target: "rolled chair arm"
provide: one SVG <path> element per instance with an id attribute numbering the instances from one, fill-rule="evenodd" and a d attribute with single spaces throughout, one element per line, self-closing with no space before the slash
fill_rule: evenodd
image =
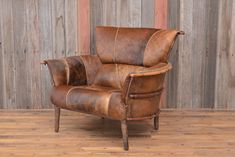
<path id="1" fill-rule="evenodd" d="M 158 65 L 148 68 L 143 68 L 142 70 L 130 73 L 127 77 L 124 86 L 122 90 L 122 94 L 123 100 L 126 106 L 127 117 L 131 119 L 132 118 L 136 119 L 134 118 L 150 117 L 159 112 L 159 104 L 164 82 L 165 75 L 172 67 L 170 63 L 159 63 Z"/>
<path id="2" fill-rule="evenodd" d="M 65 85 L 86 85 L 92 83 L 94 76 L 96 73 L 101 64 L 98 57 L 94 55 L 82 55 L 80 56 L 73 56 L 60 59 L 54 59 L 44 60 L 41 64 L 47 65 L 49 69 L 54 86 Z"/>
<path id="3" fill-rule="evenodd" d="M 155 66 L 148 68 L 146 68 L 142 70 L 136 72 L 130 73 L 130 77 L 136 77 L 147 76 L 151 76 L 160 74 L 165 73 L 172 69 L 172 65 L 169 63 L 160 63 Z"/>

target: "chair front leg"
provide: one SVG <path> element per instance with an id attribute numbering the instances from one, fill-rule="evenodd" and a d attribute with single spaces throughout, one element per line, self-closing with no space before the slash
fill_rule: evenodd
<path id="1" fill-rule="evenodd" d="M 59 132 L 59 128 L 60 118 L 60 108 L 56 106 L 55 107 L 55 132 Z"/>
<path id="2" fill-rule="evenodd" d="M 156 115 L 154 118 L 154 130 L 158 130 L 159 128 L 159 115 Z"/>
<path id="3" fill-rule="evenodd" d="M 121 123 L 121 127 L 123 139 L 123 142 L 124 150 L 129 150 L 128 137 L 128 131 L 127 124 L 127 120 L 122 120 Z"/>

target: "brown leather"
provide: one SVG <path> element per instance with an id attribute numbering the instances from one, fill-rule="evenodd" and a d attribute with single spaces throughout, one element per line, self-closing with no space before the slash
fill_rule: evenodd
<path id="1" fill-rule="evenodd" d="M 89 55 L 75 56 L 62 59 L 46 60 L 45 62 L 48 66 L 55 86 L 52 91 L 51 96 L 51 100 L 53 104 L 60 108 L 82 112 L 120 120 L 124 120 L 150 117 L 159 113 L 159 103 L 166 72 L 171 69 L 171 64 L 167 63 L 168 56 L 171 49 L 178 34 L 183 32 L 175 30 L 167 30 L 140 28 L 128 28 L 106 27 L 97 27 L 96 32 L 97 52 L 98 56 Z"/>
<path id="2" fill-rule="evenodd" d="M 144 68 L 143 66 L 139 66 L 122 64 L 103 64 L 97 74 L 94 83 L 95 85 L 106 86 L 121 89 L 123 86 L 126 78 L 130 72 L 134 72 L 136 71 Z"/>
<path id="3" fill-rule="evenodd" d="M 149 117 L 153 115 L 159 111 L 159 104 L 161 93 L 163 89 L 163 85 L 165 76 L 165 73 L 171 69 L 171 64 L 161 63 L 157 65 L 156 66 L 139 71 L 131 73 L 130 73 L 126 79 L 125 84 L 122 91 L 123 101 L 126 104 L 127 108 L 127 118 Z"/>
<path id="4" fill-rule="evenodd" d="M 101 65 L 100 59 L 97 56 L 93 55 L 82 55 L 80 56 L 73 56 L 61 59 L 57 59 L 45 60 L 44 63 L 47 64 L 52 78 L 53 83 L 55 86 L 64 85 L 89 85 L 93 82 L 95 77 L 98 70 Z"/>
<path id="5" fill-rule="evenodd" d="M 112 119 L 125 119 L 125 112 L 124 105 L 121 100 L 121 94 L 120 90 L 114 89 L 115 88 L 96 86 L 57 86 L 59 87 L 54 87 L 52 91 L 51 98 L 52 103 L 61 108 L 76 111 L 98 115 L 104 117 L 108 117 Z"/>
<path id="6" fill-rule="evenodd" d="M 97 53 L 100 58 L 102 63 L 109 63 L 128 64 L 135 65 L 146 66 L 150 67 L 161 62 L 167 62 L 168 53 L 172 47 L 177 36 L 177 35 L 182 33 L 181 31 L 173 30 L 148 29 L 146 28 L 129 28 L 107 27 L 96 27 L 96 45 Z"/>
<path id="7" fill-rule="evenodd" d="M 95 55 L 81 55 L 80 58 L 82 61 L 85 67 L 87 81 L 88 85 L 91 85 L 93 82 L 95 78 L 96 74 L 101 66 L 102 64 L 99 58 Z"/>

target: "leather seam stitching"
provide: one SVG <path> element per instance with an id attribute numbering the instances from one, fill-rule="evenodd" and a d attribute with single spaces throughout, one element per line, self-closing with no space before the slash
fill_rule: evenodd
<path id="1" fill-rule="evenodd" d="M 120 75 L 120 70 L 119 69 L 120 65 L 117 65 L 117 69 L 119 82 L 119 87 L 122 88 L 121 80 Z"/>
<path id="2" fill-rule="evenodd" d="M 69 84 L 70 74 L 70 70 L 69 65 L 65 57 L 63 60 L 63 61 L 65 65 L 66 76 L 67 82 L 67 86 Z"/>
<path id="3" fill-rule="evenodd" d="M 66 95 L 66 106 L 68 106 L 68 96 L 71 91 L 75 89 L 79 88 L 81 87 L 71 87 L 73 88 L 69 89 Z"/>
<path id="4" fill-rule="evenodd" d="M 88 74 L 87 69 L 87 67 L 84 61 L 84 60 L 83 56 L 79 56 L 81 63 L 81 65 L 82 63 L 85 69 L 86 76 L 86 80 L 87 86 L 89 83 L 89 81 L 90 79 L 87 74 Z"/>
<path id="5" fill-rule="evenodd" d="M 110 101 L 112 96 L 112 92 L 110 92 L 109 95 L 109 99 L 107 105 L 106 105 L 104 110 L 106 111 L 104 111 L 107 116 L 109 116 L 109 111 Z"/>
<path id="6" fill-rule="evenodd" d="M 48 66 L 51 78 L 52 79 L 50 79 L 52 84 L 54 85 L 52 86 L 56 86 L 55 82 L 54 77 L 51 71 L 52 71 L 51 68 L 51 67 L 48 62 L 47 60 L 47 66 Z"/>
<path id="7" fill-rule="evenodd" d="M 143 64 L 145 67 L 144 63 L 145 53 L 148 46 L 150 42 L 156 34 L 161 32 L 165 30 L 156 30 L 151 36 L 147 42 L 145 48 L 143 52 Z"/>
<path id="8" fill-rule="evenodd" d="M 120 26 L 119 28 L 118 26 L 115 36 L 114 43 L 114 55 L 113 53 L 114 57 L 113 55 L 113 61 L 115 64 L 116 73 L 116 77 L 114 78 L 116 78 L 116 82 L 118 82 L 119 83 L 119 87 L 122 87 L 120 85 L 119 76 L 118 68 L 116 62 L 116 43 L 119 31 Z"/>
<path id="9" fill-rule="evenodd" d="M 118 26 L 115 36 L 114 43 L 114 53 L 113 51 L 114 55 L 114 59 L 113 57 L 114 64 L 116 61 L 116 42 L 119 31 L 120 26 L 119 28 Z"/>

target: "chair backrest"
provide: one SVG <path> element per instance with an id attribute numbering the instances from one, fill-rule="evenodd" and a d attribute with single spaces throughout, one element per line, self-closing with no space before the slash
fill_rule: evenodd
<path id="1" fill-rule="evenodd" d="M 147 28 L 132 28 L 114 27 L 110 27 L 98 26 L 96 29 L 96 50 L 99 57 L 102 63 L 126 64 L 150 67 L 157 64 L 161 62 L 167 62 L 169 52 L 172 47 L 177 36 L 182 31 L 172 30 L 167 30 Z"/>
<path id="2" fill-rule="evenodd" d="M 121 88 L 124 84 L 126 76 L 131 72 L 134 72 L 143 68 L 147 68 L 155 65 L 162 62 L 167 62 L 169 52 L 171 49 L 178 34 L 182 32 L 175 30 L 166 30 L 146 28 L 130 28 L 114 27 L 110 27 L 98 26 L 96 29 L 96 51 L 102 63 L 100 70 L 99 70 L 95 79 L 94 84 L 98 85 L 115 87 L 116 88 Z"/>

